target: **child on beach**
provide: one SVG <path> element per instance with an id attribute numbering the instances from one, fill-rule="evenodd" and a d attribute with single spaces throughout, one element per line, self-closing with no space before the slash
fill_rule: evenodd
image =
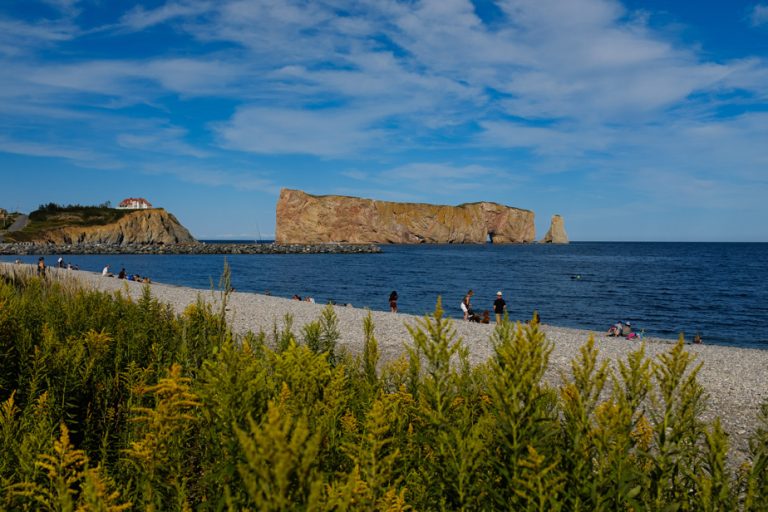
<path id="1" fill-rule="evenodd" d="M 390 309 L 391 312 L 396 313 L 397 311 L 397 305 L 398 295 L 396 291 L 392 291 L 389 297 L 389 301 Z"/>

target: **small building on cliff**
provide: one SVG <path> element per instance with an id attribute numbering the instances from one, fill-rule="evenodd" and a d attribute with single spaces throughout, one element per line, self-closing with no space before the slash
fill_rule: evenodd
<path id="1" fill-rule="evenodd" d="M 143 198 L 126 198 L 120 202 L 117 208 L 120 209 L 148 209 L 153 208 L 152 204 Z"/>

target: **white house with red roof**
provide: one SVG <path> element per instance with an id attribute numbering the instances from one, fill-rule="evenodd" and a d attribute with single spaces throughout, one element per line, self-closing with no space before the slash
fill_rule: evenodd
<path id="1" fill-rule="evenodd" d="M 117 208 L 120 209 L 146 209 L 153 208 L 152 204 L 143 198 L 127 198 L 120 202 Z"/>

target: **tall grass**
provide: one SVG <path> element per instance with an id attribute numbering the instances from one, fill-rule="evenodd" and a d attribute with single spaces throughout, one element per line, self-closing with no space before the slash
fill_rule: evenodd
<path id="1" fill-rule="evenodd" d="M 746 510 L 765 510 L 768 493 L 768 404 L 764 405 L 748 461 L 735 471 L 727 464 L 728 440 L 718 420 L 702 421 L 705 402 L 696 364 L 680 342 L 655 359 L 647 358 L 642 347 L 612 367 L 600 361 L 592 339 L 584 345 L 557 387 L 543 381 L 552 346 L 535 323 L 525 326 L 504 321 L 493 332 L 494 355 L 486 364 L 470 366 L 467 348 L 438 304 L 435 313 L 412 325 L 402 359 L 381 363 L 372 318 L 365 319 L 362 354 L 355 356 L 338 349 L 338 322 L 331 306 L 296 335 L 289 316 L 271 332 L 234 336 L 225 322 L 225 306 L 215 310 L 201 298 L 179 316 L 153 298 L 148 287 L 136 302 L 121 294 L 106 294 L 19 274 L 0 280 L 0 510 Z"/>

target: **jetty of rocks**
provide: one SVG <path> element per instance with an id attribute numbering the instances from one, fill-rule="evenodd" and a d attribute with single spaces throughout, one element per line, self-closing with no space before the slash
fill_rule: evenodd
<path id="1" fill-rule="evenodd" d="M 266 243 L 204 243 L 200 242 L 177 244 L 105 244 L 101 243 L 83 244 L 59 244 L 33 243 L 0 243 L 0 255 L 28 255 L 107 254 L 191 254 L 195 255 L 212 254 L 367 254 L 380 253 L 382 248 L 373 244 L 288 244 Z"/>

